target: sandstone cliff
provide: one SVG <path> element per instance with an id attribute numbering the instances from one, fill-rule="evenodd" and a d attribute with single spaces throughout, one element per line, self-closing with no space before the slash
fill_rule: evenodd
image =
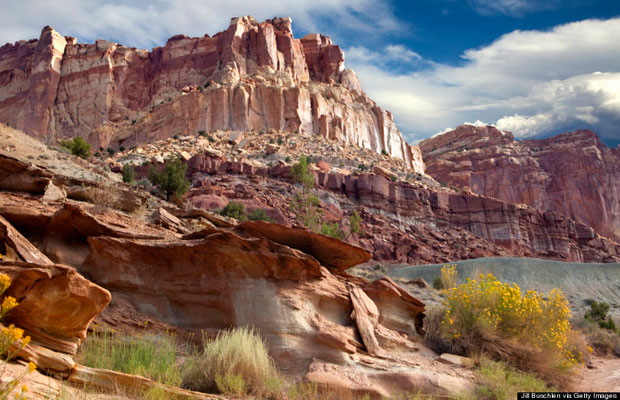
<path id="1" fill-rule="evenodd" d="M 555 211 L 590 226 L 601 235 L 620 241 L 620 150 L 609 148 L 602 143 L 594 132 L 583 130 L 567 133 L 546 139 L 515 141 L 512 134 L 500 131 L 493 127 L 477 127 L 467 125 L 420 143 L 428 173 L 441 182 L 460 187 L 468 187 L 475 193 L 517 204 L 526 204 L 543 211 Z"/>
<path id="2" fill-rule="evenodd" d="M 319 135 L 379 152 L 385 151 L 394 157 L 402 159 L 417 172 L 423 172 L 424 167 L 419 150 L 407 144 L 395 125 L 389 112 L 381 109 L 364 93 L 354 71 L 344 68 L 344 53 L 328 37 L 314 33 L 299 40 L 293 37 L 290 18 L 276 18 L 259 23 L 251 17 L 232 18 L 229 28 L 213 36 L 194 38 L 178 35 L 169 39 L 165 46 L 148 51 L 131 48 L 100 39 L 93 44 L 78 44 L 75 38 L 61 36 L 50 27 L 44 28 L 39 39 L 8 44 L 0 48 L 0 121 L 48 141 L 77 136 L 83 137 L 96 147 L 127 147 L 175 135 L 195 134 L 200 131 L 233 130 L 270 130 L 296 132 L 302 135 Z"/>

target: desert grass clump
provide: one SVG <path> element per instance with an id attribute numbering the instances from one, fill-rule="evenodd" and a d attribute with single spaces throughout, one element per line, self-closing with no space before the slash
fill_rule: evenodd
<path id="1" fill-rule="evenodd" d="M 499 281 L 491 274 L 481 275 L 478 280 L 467 279 L 466 283 L 447 291 L 441 320 L 438 327 L 432 328 L 433 320 L 425 321 L 426 326 L 435 342 L 434 347 L 443 347 L 441 350 L 468 356 L 472 354 L 486 354 L 492 359 L 505 361 L 526 371 L 531 371 L 549 382 L 560 384 L 567 381 L 564 373 L 583 363 L 583 353 L 574 336 L 569 320 L 570 314 L 568 303 L 561 291 L 555 289 L 546 297 L 535 291 L 522 292 L 516 284 L 507 284 Z"/>
<path id="2" fill-rule="evenodd" d="M 120 194 L 111 187 L 100 187 L 90 186 L 85 188 L 83 194 L 85 200 L 93 205 L 93 212 L 98 214 L 107 212 L 110 209 L 117 209 L 120 204 Z"/>
<path id="3" fill-rule="evenodd" d="M 238 395 L 253 394 L 259 396 L 271 395 L 268 391 L 277 390 L 279 386 L 272 383 L 280 380 L 273 360 L 268 354 L 267 345 L 254 329 L 244 327 L 221 332 L 214 340 L 203 335 L 203 348 L 201 352 L 193 357 L 188 361 L 189 365 L 183 379 L 184 386 L 191 389 L 210 393 L 214 392 L 231 395 Z"/>
<path id="4" fill-rule="evenodd" d="M 541 392 L 556 391 L 553 387 L 548 385 L 542 380 L 531 374 L 520 371 L 503 362 L 492 361 L 487 359 L 482 359 L 480 364 L 475 370 L 478 380 L 476 389 L 471 393 L 464 396 L 464 399 L 477 399 L 504 400 L 517 398 L 517 392 Z"/>
<path id="5" fill-rule="evenodd" d="M 180 386 L 182 374 L 176 364 L 176 338 L 173 333 L 167 332 L 161 335 L 152 335 L 143 333 L 130 335 L 116 335 L 113 330 L 104 327 L 89 336 L 81 345 L 78 359 L 87 366 L 94 368 L 107 369 L 130 374 L 140 375 L 167 385 Z"/>

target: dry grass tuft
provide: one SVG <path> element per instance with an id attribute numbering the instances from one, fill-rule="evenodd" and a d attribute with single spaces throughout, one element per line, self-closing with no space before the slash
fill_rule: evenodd
<path id="1" fill-rule="evenodd" d="M 94 205 L 93 212 L 97 214 L 104 213 L 110 209 L 116 209 L 119 207 L 120 199 L 120 194 L 111 187 L 102 187 L 104 188 L 90 186 L 84 189 L 84 196 L 86 200 Z"/>
<path id="2" fill-rule="evenodd" d="M 183 378 L 184 386 L 192 389 L 209 393 L 217 392 L 225 394 L 240 395 L 251 393 L 260 396 L 274 390 L 279 390 L 280 385 L 273 383 L 279 381 L 274 362 L 268 354 L 267 345 L 263 340 L 253 329 L 245 328 L 239 328 L 223 332 L 214 339 L 203 337 L 203 351 L 190 359 L 188 369 Z"/>

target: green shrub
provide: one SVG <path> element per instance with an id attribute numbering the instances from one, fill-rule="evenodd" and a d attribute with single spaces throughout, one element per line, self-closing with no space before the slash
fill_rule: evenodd
<path id="1" fill-rule="evenodd" d="M 120 336 L 105 327 L 92 334 L 82 343 L 77 357 L 79 361 L 88 367 L 106 369 L 132 374 L 140 375 L 167 385 L 180 386 L 182 379 L 182 374 L 176 364 L 176 337 L 172 334 L 156 335 L 138 334 L 127 336 Z"/>
<path id="2" fill-rule="evenodd" d="M 435 290 L 440 290 L 444 289 L 442 282 L 441 277 L 436 277 L 433 281 L 433 288 L 437 289 Z"/>
<path id="3" fill-rule="evenodd" d="M 248 215 L 248 219 L 251 220 L 256 221 L 260 220 L 269 222 L 273 223 L 275 221 L 267 215 L 264 209 L 255 209 Z"/>
<path id="4" fill-rule="evenodd" d="M 303 225 L 315 232 L 319 232 L 322 228 L 322 211 L 319 207 L 320 201 L 316 195 L 309 195 L 305 196 L 302 194 L 296 194 L 290 203 L 290 210 L 295 213 L 297 219 L 302 222 Z"/>
<path id="5" fill-rule="evenodd" d="M 608 329 L 615 332 L 616 330 L 615 322 L 613 321 L 612 317 L 607 315 L 610 308 L 609 303 L 601 302 L 591 301 L 589 305 L 590 305 L 590 310 L 585 314 L 584 318 L 587 320 L 598 323 L 601 328 Z"/>
<path id="6" fill-rule="evenodd" d="M 306 191 L 312 189 L 314 186 L 314 178 L 313 174 L 308 171 L 308 159 L 303 155 L 299 157 L 299 162 L 292 166 L 290 172 L 293 182 L 301 184 L 305 195 Z"/>
<path id="7" fill-rule="evenodd" d="M 85 141 L 81 137 L 77 137 L 71 140 L 61 140 L 61 146 L 67 148 L 71 153 L 73 155 L 77 156 L 81 158 L 86 159 L 91 155 L 91 146 Z"/>
<path id="8" fill-rule="evenodd" d="M 115 153 L 114 149 L 113 149 L 109 147 L 108 146 L 107 151 L 110 157 L 111 156 L 115 154 Z"/>
<path id="9" fill-rule="evenodd" d="M 187 167 L 179 157 L 175 159 L 168 159 L 163 170 L 152 167 L 149 170 L 149 179 L 153 185 L 157 186 L 166 193 L 166 198 L 168 201 L 173 194 L 179 197 L 186 193 L 190 186 L 190 182 L 186 178 Z"/>
<path id="10" fill-rule="evenodd" d="M 124 146 L 120 146 L 119 149 L 119 151 L 123 152 L 125 149 L 125 147 Z"/>
<path id="11" fill-rule="evenodd" d="M 286 163 L 290 163 L 291 162 L 291 158 L 290 156 L 286 156 L 285 161 Z"/>
<path id="12" fill-rule="evenodd" d="M 221 215 L 237 219 L 238 220 L 243 220 L 247 219 L 246 211 L 245 206 L 241 203 L 233 201 L 230 201 L 220 213 Z"/>
<path id="13" fill-rule="evenodd" d="M 277 143 L 278 145 L 282 145 L 284 141 L 282 137 L 278 137 L 277 139 Z"/>
<path id="14" fill-rule="evenodd" d="M 136 174 L 134 165 L 129 164 L 125 164 L 122 169 L 122 176 L 123 182 L 128 183 L 133 183 L 135 179 Z"/>
<path id="15" fill-rule="evenodd" d="M 321 233 L 325 235 L 339 239 L 340 239 L 344 236 L 342 231 L 341 231 L 338 222 L 333 222 L 335 223 L 322 223 L 321 226 Z"/>
<path id="16" fill-rule="evenodd" d="M 203 336 L 203 348 L 201 352 L 191 358 L 189 367 L 183 378 L 184 387 L 209 393 L 216 392 L 226 394 L 239 395 L 251 393 L 258 396 L 264 395 L 273 388 L 272 381 L 279 380 L 274 362 L 268 354 L 267 345 L 254 329 L 244 328 L 239 328 L 222 332 L 213 340 Z"/>
<path id="17" fill-rule="evenodd" d="M 358 210 L 354 210 L 353 214 L 349 217 L 350 229 L 351 233 L 361 234 L 361 217 L 357 211 Z"/>
<path id="18" fill-rule="evenodd" d="M 387 151 L 384 149 L 381 151 L 382 156 L 383 155 L 388 155 Z"/>

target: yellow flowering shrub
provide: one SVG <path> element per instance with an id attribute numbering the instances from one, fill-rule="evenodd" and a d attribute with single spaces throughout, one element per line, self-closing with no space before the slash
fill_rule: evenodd
<path id="1" fill-rule="evenodd" d="M 480 332 L 481 336 L 513 340 L 541 351 L 553 359 L 556 366 L 565 367 L 573 367 L 583 362 L 583 355 L 567 345 L 571 328 L 569 320 L 570 314 L 568 302 L 560 290 L 554 288 L 546 298 L 541 294 L 532 290 L 524 292 L 515 284 L 509 284 L 498 281 L 492 274 L 480 276 L 479 280 L 467 279 L 466 283 L 447 291 L 445 302 L 445 314 L 442 324 L 444 332 L 455 341 L 467 335 L 467 340 L 471 340 L 472 332 Z"/>
<path id="2" fill-rule="evenodd" d="M 30 336 L 24 336 L 23 330 L 11 324 L 8 327 L 4 326 L 0 329 L 0 355 L 2 356 L 0 363 L 7 362 L 13 358 L 17 352 L 30 343 Z M 18 400 L 26 398 L 25 393 L 29 391 L 27 385 L 20 385 L 20 381 L 27 373 L 31 373 L 36 369 L 36 365 L 30 361 L 27 371 L 22 375 L 10 380 L 0 380 L 0 400 L 3 400 L 11 397 Z M 6 296 L 0 305 L 0 320 L 2 320 L 7 313 L 19 304 L 14 297 Z M 11 280 L 6 274 L 0 274 L 0 295 L 1 297 L 11 284 Z"/>
<path id="3" fill-rule="evenodd" d="M 443 289 L 451 289 L 456 287 L 458 273 L 456 269 L 457 264 L 446 264 L 442 267 L 440 276 L 441 284 Z"/>

